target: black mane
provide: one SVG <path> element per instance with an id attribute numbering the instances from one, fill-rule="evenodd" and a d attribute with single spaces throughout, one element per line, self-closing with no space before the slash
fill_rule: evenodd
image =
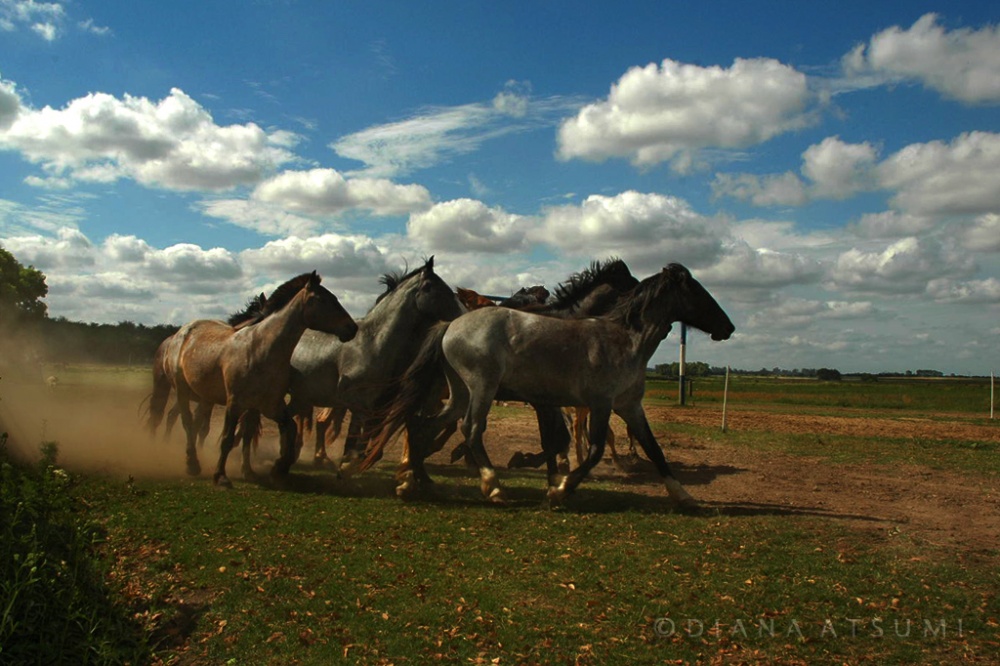
<path id="1" fill-rule="evenodd" d="M 314 284 L 320 284 L 320 278 L 314 271 L 310 273 L 304 273 L 293 278 L 276 288 L 267 300 L 266 304 L 257 321 L 279 311 L 289 303 L 295 295 L 309 283 L 315 281 Z"/>
<path id="2" fill-rule="evenodd" d="M 429 266 L 433 271 L 433 256 L 428 260 L 423 265 L 406 273 L 405 270 L 386 273 L 380 277 L 379 283 L 385 285 L 386 289 L 376 300 L 375 305 L 381 301 L 408 279 L 416 275 Z"/>
<path id="3" fill-rule="evenodd" d="M 588 268 L 569 277 L 567 281 L 557 286 L 555 290 L 555 300 L 551 307 L 555 309 L 569 309 L 578 304 L 598 287 L 607 284 L 622 292 L 628 291 L 639 284 L 639 280 L 634 277 L 623 260 L 615 256 L 604 261 L 592 261 Z"/>
<path id="4" fill-rule="evenodd" d="M 687 269 L 679 264 L 671 263 L 663 270 L 642 280 L 629 294 L 619 301 L 607 315 L 608 318 L 618 321 L 627 327 L 637 329 L 642 328 L 642 321 L 649 304 L 658 298 L 663 291 L 670 288 L 676 282 L 691 275 Z"/>
<path id="5" fill-rule="evenodd" d="M 236 327 L 242 324 L 248 324 L 259 320 L 263 312 L 267 302 L 266 295 L 262 293 L 247 300 L 243 310 L 231 314 L 226 321 L 231 327 Z"/>

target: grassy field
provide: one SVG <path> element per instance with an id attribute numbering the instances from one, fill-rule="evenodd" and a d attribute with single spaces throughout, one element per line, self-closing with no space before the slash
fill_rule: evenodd
<path id="1" fill-rule="evenodd" d="M 157 662 L 182 664 L 477 663 L 994 663 L 1000 646 L 1000 552 L 960 552 L 900 533 L 863 531 L 816 514 L 676 512 L 663 497 L 638 493 L 621 479 L 590 479 L 564 511 L 542 509 L 544 483 L 537 471 L 508 472 L 503 476 L 512 501 L 502 507 L 483 503 L 476 480 L 456 466 L 432 471 L 448 490 L 416 503 L 396 500 L 389 467 L 380 467 L 357 478 L 338 480 L 331 473 L 298 466 L 285 489 L 247 482 L 222 492 L 201 479 L 131 479 L 115 474 L 76 477 L 72 490 L 103 536 L 100 548 L 112 590 L 149 637 Z M 914 414 L 981 422 L 988 413 L 989 383 L 946 380 L 862 383 L 740 378 L 731 380 L 729 401 L 733 408 L 802 413 Z M 817 443 L 816 437 L 732 433 L 727 445 L 752 451 L 769 447 L 833 467 L 911 456 L 914 444 L 844 436 Z M 920 442 L 935 467 L 996 479 L 996 439 L 975 445 L 933 441 Z M 692 408 L 721 401 L 722 380 L 698 380 Z M 648 400 L 652 405 L 676 402 L 676 385 L 651 382 Z M 688 425 L 680 431 L 702 441 L 721 436 L 717 427 Z M 115 383 L 109 374 L 94 370 L 71 379 L 86 384 Z M 519 409 L 497 410 L 493 418 L 524 418 Z"/>

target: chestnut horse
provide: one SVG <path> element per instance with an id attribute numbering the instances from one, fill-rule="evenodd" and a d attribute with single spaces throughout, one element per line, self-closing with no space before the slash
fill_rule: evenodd
<path id="1" fill-rule="evenodd" d="M 706 289 L 682 265 L 672 263 L 656 274 L 645 279 L 606 316 L 577 319 L 562 319 L 502 308 L 482 308 L 436 328 L 428 337 L 416 360 L 403 376 L 398 393 L 386 412 L 383 427 L 371 440 L 368 461 L 372 461 L 400 428 L 406 425 L 410 436 L 410 464 L 422 468 L 427 436 L 462 418 L 462 431 L 480 471 L 481 490 L 489 500 L 503 501 L 503 493 L 482 441 L 491 404 L 498 392 L 509 391 L 532 403 L 556 407 L 582 405 L 591 408 L 589 457 L 563 478 L 558 473 L 554 452 L 548 448 L 548 498 L 556 506 L 572 492 L 602 458 L 611 412 L 619 414 L 633 430 L 647 456 L 655 463 L 670 497 L 683 505 L 695 502 L 675 478 L 649 425 L 642 404 L 647 363 L 676 320 L 709 333 L 714 340 L 727 340 L 735 329 L 730 319 Z M 444 408 L 420 414 L 421 408 L 427 408 L 427 389 L 444 372 L 451 394 Z"/>
<path id="2" fill-rule="evenodd" d="M 293 462 L 295 431 L 292 415 L 285 402 L 291 375 L 290 359 L 296 344 L 307 329 L 327 331 L 346 342 L 355 336 L 358 326 L 333 294 L 320 284 L 321 279 L 315 272 L 300 275 L 279 286 L 269 298 L 263 312 L 254 319 L 237 327 L 216 320 L 198 320 L 185 325 L 173 337 L 166 351 L 166 365 L 171 371 L 182 421 L 187 437 L 187 461 L 189 474 L 201 473 L 195 449 L 196 428 L 189 407 L 190 401 L 226 405 L 224 427 L 220 442 L 220 455 L 214 478 L 216 485 L 231 486 L 225 470 L 226 459 L 234 443 L 237 421 L 246 413 L 252 419 L 261 414 L 278 423 L 280 438 L 280 454 L 272 469 L 272 476 L 285 476 Z M 249 463 L 249 446 L 244 449 L 244 474 L 253 475 Z M 161 418 L 162 414 L 151 413 L 151 419 Z"/>

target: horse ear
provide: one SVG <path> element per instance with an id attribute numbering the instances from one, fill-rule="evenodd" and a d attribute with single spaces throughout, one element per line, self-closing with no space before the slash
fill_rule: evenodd
<path id="1" fill-rule="evenodd" d="M 318 274 L 316 270 L 313 270 L 310 276 L 310 283 L 314 286 L 321 284 L 322 279 Z"/>
<path id="2" fill-rule="evenodd" d="M 690 275 L 688 270 L 680 264 L 673 263 L 665 267 L 663 271 L 668 272 L 671 279 L 681 282 L 684 282 Z"/>
<path id="3" fill-rule="evenodd" d="M 433 272 L 434 257 L 433 255 L 426 261 L 425 265 L 425 269 L 429 271 Z"/>

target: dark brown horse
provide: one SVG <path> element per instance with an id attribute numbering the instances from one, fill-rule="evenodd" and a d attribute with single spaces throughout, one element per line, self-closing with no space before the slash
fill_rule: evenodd
<path id="1" fill-rule="evenodd" d="M 727 340 L 735 330 L 731 320 L 703 286 L 683 266 L 672 264 L 642 282 L 606 316 L 564 320 L 499 307 L 475 310 L 432 332 L 413 365 L 403 377 L 398 395 L 387 411 L 383 430 L 372 439 L 370 460 L 405 423 L 412 437 L 419 424 L 432 433 L 462 417 L 462 431 L 480 470 L 481 488 L 486 497 L 499 502 L 504 496 L 482 441 L 492 400 L 505 390 L 535 404 L 557 407 L 580 405 L 590 407 L 590 450 L 586 460 L 560 480 L 552 453 L 549 458 L 549 500 L 558 505 L 587 475 L 602 457 L 611 412 L 620 415 L 635 433 L 645 453 L 658 468 L 670 497 L 684 505 L 694 501 L 676 480 L 648 424 L 642 404 L 647 363 L 676 320 L 709 333 L 714 340 Z M 443 409 L 420 415 L 420 410 L 427 407 L 427 388 L 442 371 L 446 376 L 451 395 Z"/>
<path id="2" fill-rule="evenodd" d="M 237 422 L 244 413 L 261 414 L 277 422 L 280 434 L 280 454 L 272 469 L 272 476 L 285 475 L 294 459 L 295 430 L 292 415 L 285 402 L 291 375 L 290 359 L 296 344 L 307 329 L 327 331 L 345 341 L 354 338 L 358 326 L 332 293 L 320 285 L 320 277 L 314 272 L 301 275 L 278 287 L 268 299 L 264 312 L 255 319 L 236 328 L 224 322 L 211 320 L 197 320 L 186 325 L 179 330 L 168 347 L 166 364 L 172 373 L 182 420 L 187 436 L 188 472 L 194 474 L 200 473 L 195 446 L 196 430 L 189 407 L 191 399 L 201 403 L 222 404 L 226 406 L 224 430 L 220 442 L 220 456 L 214 478 L 218 485 L 231 485 L 225 471 L 225 463 L 234 442 Z M 244 474 L 251 474 L 248 447 L 244 453 Z"/>

